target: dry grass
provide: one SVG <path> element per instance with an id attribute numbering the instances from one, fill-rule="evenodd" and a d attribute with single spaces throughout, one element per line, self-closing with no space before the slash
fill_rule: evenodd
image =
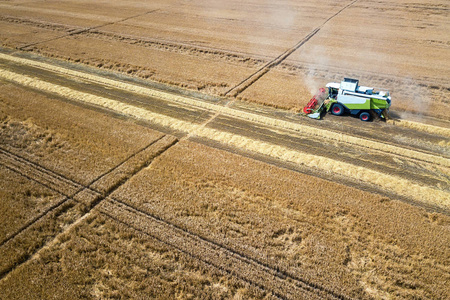
<path id="1" fill-rule="evenodd" d="M 63 199 L 59 194 L 34 182 L 30 181 L 26 178 L 0 165 L 0 243 L 15 232 L 35 216 L 42 212 L 55 203 Z M 1 158 L 0 163 L 2 163 Z"/>
<path id="2" fill-rule="evenodd" d="M 126 227 L 117 222 L 97 213 L 93 214 L 60 236 L 51 246 L 44 249 L 30 261 L 16 270 L 4 280 L 0 281 L 0 289 L 5 299 L 23 299 L 56 297 L 61 298 L 125 298 L 132 299 L 155 298 L 207 299 L 242 298 L 258 298 L 262 296 L 247 289 L 244 284 L 185 255 L 143 234 Z"/>
<path id="3" fill-rule="evenodd" d="M 305 175 L 295 173 L 204 146 L 183 141 L 160 157 L 154 163 L 116 192 L 115 196 L 190 231 L 232 248 L 239 252 L 341 293 L 357 298 L 389 296 L 395 298 L 423 297 L 428 298 L 447 298 L 449 292 L 445 284 L 449 273 L 448 249 L 450 220 L 447 216 L 427 213 L 420 209 L 375 195 Z"/>

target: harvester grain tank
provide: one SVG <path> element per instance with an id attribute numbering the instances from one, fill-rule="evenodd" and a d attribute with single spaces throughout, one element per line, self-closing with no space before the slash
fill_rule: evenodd
<path id="1" fill-rule="evenodd" d="M 345 78 L 341 83 L 328 83 L 325 88 L 321 88 L 317 94 L 312 98 L 304 108 L 303 111 L 308 117 L 319 119 L 324 111 L 326 112 L 331 111 L 332 114 L 340 116 L 346 113 L 357 116 L 363 121 L 370 121 L 375 117 L 386 118 L 391 104 L 391 98 L 388 91 L 377 91 L 371 87 L 359 86 L 359 80 L 349 78 Z"/>

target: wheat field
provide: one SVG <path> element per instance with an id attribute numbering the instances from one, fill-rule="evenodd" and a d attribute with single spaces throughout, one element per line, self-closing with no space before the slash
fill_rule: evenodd
<path id="1" fill-rule="evenodd" d="M 450 299 L 450 169 L 449 4 L 444 0 L 415 1 L 318 0 L 270 2 L 252 0 L 240 1 L 141 1 L 33 1 L 11 0 L 0 3 L 0 299 Z M 319 88 L 347 77 L 358 79 L 362 85 L 391 91 L 390 119 L 363 123 L 355 116 L 326 114 L 318 121 L 298 113 Z"/>

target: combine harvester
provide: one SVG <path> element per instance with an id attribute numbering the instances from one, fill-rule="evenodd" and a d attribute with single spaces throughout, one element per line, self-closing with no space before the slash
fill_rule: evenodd
<path id="1" fill-rule="evenodd" d="M 346 78 L 340 83 L 328 83 L 325 88 L 321 88 L 317 94 L 313 97 L 303 109 L 303 112 L 310 118 L 320 119 L 323 113 L 330 111 L 334 115 L 340 116 L 346 113 L 349 113 L 354 116 L 358 116 L 363 121 L 369 122 L 374 118 L 386 118 L 391 104 L 391 98 L 389 92 L 385 91 L 374 91 L 374 88 L 369 87 L 359 86 L 359 80 Z"/>

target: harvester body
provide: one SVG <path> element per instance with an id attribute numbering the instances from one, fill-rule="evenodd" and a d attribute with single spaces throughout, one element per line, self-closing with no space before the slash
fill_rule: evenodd
<path id="1" fill-rule="evenodd" d="M 359 86 L 359 81 L 355 79 L 346 78 L 340 83 L 328 83 L 326 86 L 327 99 L 320 103 L 318 101 L 314 109 L 305 109 L 309 106 L 312 106 L 313 99 L 316 99 L 320 95 L 325 94 L 324 89 L 320 89 L 318 94 L 313 97 L 303 111 L 310 117 L 319 119 L 324 111 L 331 111 L 332 114 L 337 115 L 342 115 L 347 112 L 352 115 L 359 116 L 362 121 L 369 121 L 374 117 L 386 118 L 391 104 L 391 98 L 389 92 L 385 91 L 375 91 L 375 89 L 370 87 Z"/>

